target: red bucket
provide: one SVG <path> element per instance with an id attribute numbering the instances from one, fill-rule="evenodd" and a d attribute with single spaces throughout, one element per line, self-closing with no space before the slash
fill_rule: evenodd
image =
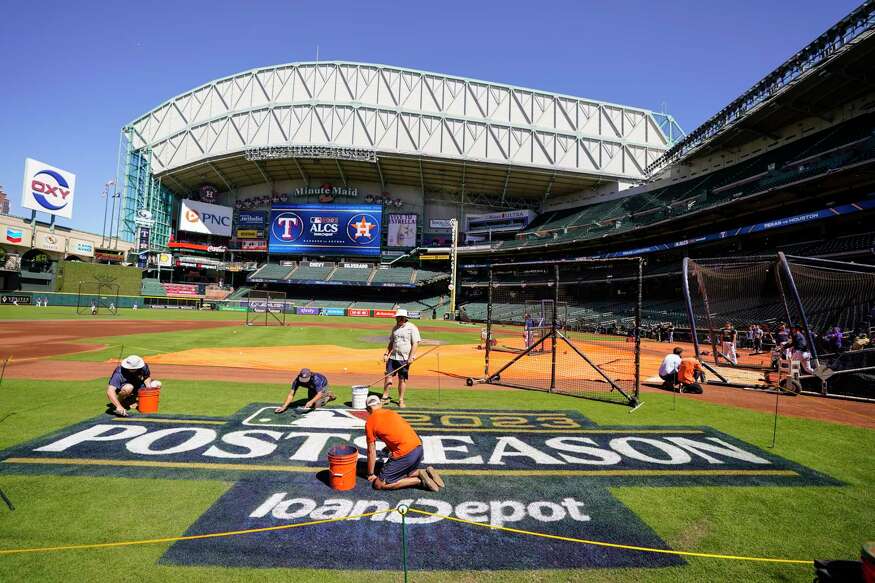
<path id="1" fill-rule="evenodd" d="M 137 394 L 138 404 L 138 411 L 143 414 L 157 413 L 159 409 L 160 389 L 158 388 L 154 388 L 150 389 L 140 389 Z"/>
<path id="2" fill-rule="evenodd" d="M 863 545 L 861 555 L 863 570 L 863 578 L 866 583 L 875 583 L 875 542 L 868 542 Z"/>
<path id="3" fill-rule="evenodd" d="M 357 462 L 359 453 L 357 448 L 351 445 L 340 445 L 331 448 L 328 453 L 329 469 L 329 481 L 332 488 L 339 491 L 350 490 L 355 487 Z"/>

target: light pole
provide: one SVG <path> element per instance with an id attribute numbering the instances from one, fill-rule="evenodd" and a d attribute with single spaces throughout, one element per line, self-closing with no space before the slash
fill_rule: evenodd
<path id="1" fill-rule="evenodd" d="M 106 237 L 106 228 L 107 216 L 109 200 L 109 192 L 111 187 L 115 185 L 115 181 L 111 179 L 105 183 L 103 191 L 101 196 L 104 200 L 104 215 L 102 233 L 101 246 L 105 248 L 107 246 Z"/>
<path id="2" fill-rule="evenodd" d="M 450 221 L 452 232 L 450 256 L 450 266 L 451 270 L 449 287 L 450 289 L 450 304 L 449 309 L 451 318 L 455 319 L 456 299 L 457 277 L 457 257 L 458 235 L 458 220 L 453 217 Z"/>

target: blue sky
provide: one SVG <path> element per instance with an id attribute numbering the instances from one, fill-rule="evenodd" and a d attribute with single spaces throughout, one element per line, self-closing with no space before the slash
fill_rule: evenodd
<path id="1" fill-rule="evenodd" d="M 0 183 L 11 197 L 13 214 L 25 215 L 19 205 L 24 159 L 29 156 L 78 174 L 74 219 L 59 219 L 59 223 L 99 233 L 104 215 L 100 193 L 106 180 L 114 176 L 119 130 L 126 123 L 169 98 L 215 78 L 260 66 L 315 59 L 318 44 L 320 59 L 382 63 L 511 84 L 659 110 L 665 105 L 686 131 L 692 129 L 858 5 L 850 0 L 694 1 L 533 1 L 353 2 L 342 0 L 314 2 L 270 1 L 78 2 L 6 2 L 0 22 Z"/>

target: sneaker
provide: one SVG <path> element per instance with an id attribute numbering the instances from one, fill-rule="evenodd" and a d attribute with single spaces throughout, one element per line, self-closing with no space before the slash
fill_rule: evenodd
<path id="1" fill-rule="evenodd" d="M 433 467 L 430 466 L 426 468 L 426 474 L 441 488 L 445 488 L 445 482 L 439 474 Z"/>
<path id="2" fill-rule="evenodd" d="M 421 482 L 423 488 L 432 492 L 439 492 L 439 487 L 435 481 L 429 476 L 427 472 L 420 471 L 419 475 Z"/>

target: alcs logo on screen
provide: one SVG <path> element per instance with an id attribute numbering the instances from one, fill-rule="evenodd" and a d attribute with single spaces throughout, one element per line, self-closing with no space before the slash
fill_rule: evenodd
<path id="1" fill-rule="evenodd" d="M 32 195 L 39 205 L 50 211 L 56 211 L 66 207 L 69 202 L 69 197 L 71 192 L 67 180 L 57 172 L 48 169 L 39 171 L 35 174 L 31 181 L 31 187 Z"/>
<path id="2" fill-rule="evenodd" d="M 347 227 L 347 233 L 349 238 L 356 244 L 365 245 L 372 243 L 376 238 L 378 234 L 379 221 L 371 214 L 364 213 L 355 215 L 349 220 Z"/>
<path id="3" fill-rule="evenodd" d="M 309 218 L 311 223 L 310 230 L 311 235 L 318 237 L 332 237 L 338 233 L 339 229 L 338 218 L 335 216 L 329 216 L 325 217 L 321 216 L 314 216 Z"/>
<path id="4" fill-rule="evenodd" d="M 292 242 L 297 240 L 302 236 L 304 229 L 304 224 L 300 216 L 292 212 L 284 212 L 276 216 L 272 228 L 272 233 L 275 238 L 283 242 Z"/>

